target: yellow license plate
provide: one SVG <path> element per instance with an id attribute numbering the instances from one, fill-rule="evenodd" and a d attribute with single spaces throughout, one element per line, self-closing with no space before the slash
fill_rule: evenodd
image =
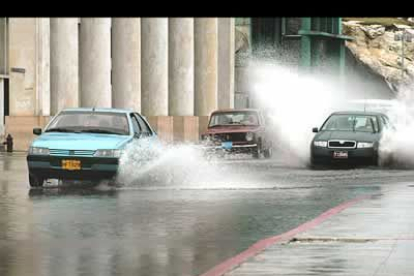
<path id="1" fill-rule="evenodd" d="M 65 170 L 80 170 L 81 168 L 81 161 L 79 160 L 62 160 L 62 168 Z"/>

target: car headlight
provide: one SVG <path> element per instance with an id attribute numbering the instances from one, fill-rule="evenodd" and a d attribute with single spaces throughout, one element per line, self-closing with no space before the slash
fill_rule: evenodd
<path id="1" fill-rule="evenodd" d="M 32 147 L 30 147 L 29 150 L 29 154 L 40 155 L 49 155 L 49 153 L 50 153 L 48 148 Z"/>
<path id="2" fill-rule="evenodd" d="M 373 142 L 358 142 L 357 147 L 358 148 L 372 148 L 374 144 Z"/>
<path id="3" fill-rule="evenodd" d="M 117 158 L 121 157 L 123 151 L 121 150 L 97 150 L 94 155 L 94 157 L 112 157 Z"/>
<path id="4" fill-rule="evenodd" d="M 245 135 L 246 141 L 252 141 L 254 138 L 254 134 L 250 132 L 245 134 L 247 135 L 246 136 Z"/>
<path id="5" fill-rule="evenodd" d="M 319 147 L 327 147 L 327 141 L 314 141 L 314 146 Z"/>

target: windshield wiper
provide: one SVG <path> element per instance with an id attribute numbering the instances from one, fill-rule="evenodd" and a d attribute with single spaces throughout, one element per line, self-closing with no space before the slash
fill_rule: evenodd
<path id="1" fill-rule="evenodd" d="M 82 132 L 93 133 L 97 133 L 114 134 L 122 134 L 119 132 L 113 131 L 102 129 L 87 129 L 79 131 Z"/>
<path id="2" fill-rule="evenodd" d="M 45 132 L 73 132 L 73 130 L 71 129 L 59 127 L 55 127 L 57 128 L 51 128 L 46 130 Z"/>

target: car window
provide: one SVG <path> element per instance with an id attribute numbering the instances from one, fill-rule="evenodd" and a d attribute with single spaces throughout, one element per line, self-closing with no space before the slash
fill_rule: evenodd
<path id="1" fill-rule="evenodd" d="M 134 134 L 141 134 L 142 132 L 142 131 L 137 120 L 133 114 L 130 114 L 131 119 L 134 132 Z"/>
<path id="2" fill-rule="evenodd" d="M 332 115 L 327 121 L 322 128 L 322 130 L 337 130 L 350 131 L 377 132 L 379 130 L 377 118 L 375 116 L 357 115 Z"/>
<path id="3" fill-rule="evenodd" d="M 151 130 L 147 124 L 142 117 L 137 114 L 135 114 L 135 115 L 142 130 L 142 132 L 148 136 L 152 135 L 152 131 Z"/>
<path id="4" fill-rule="evenodd" d="M 101 112 L 70 111 L 66 112 L 62 112 L 57 116 L 53 120 L 47 127 L 46 131 L 84 132 L 102 132 L 125 135 L 129 135 L 129 127 L 127 118 L 125 114 L 120 113 L 106 112 Z"/>
<path id="5" fill-rule="evenodd" d="M 250 125 L 259 125 L 259 117 L 257 113 L 258 112 L 250 111 L 237 111 L 235 112 L 222 112 L 213 114 L 211 117 L 209 125 L 210 127 L 220 125 L 231 125 L 235 124 Z"/>
<path id="6" fill-rule="evenodd" d="M 382 123 L 386 129 L 387 128 L 389 127 L 389 123 L 386 117 L 384 116 L 380 116 Z"/>

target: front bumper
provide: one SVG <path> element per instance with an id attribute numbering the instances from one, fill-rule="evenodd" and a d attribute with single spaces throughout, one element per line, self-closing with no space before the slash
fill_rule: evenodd
<path id="1" fill-rule="evenodd" d="M 365 164 L 376 165 L 378 157 L 378 151 L 376 148 L 348 149 L 344 149 L 326 148 L 311 146 L 311 163 L 314 164 Z M 337 151 L 344 152 L 348 152 L 348 158 L 334 158 L 334 152 L 339 152 Z"/>
<path id="2" fill-rule="evenodd" d="M 206 145 L 202 146 L 202 147 L 206 153 L 252 153 L 256 151 L 257 151 L 257 146 L 259 146 L 255 143 L 251 143 L 253 144 L 234 144 L 230 147 L 232 148 L 227 148 L 222 145 Z"/>
<path id="3" fill-rule="evenodd" d="M 110 179 L 116 176 L 118 170 L 119 162 L 118 158 L 87 157 L 69 156 L 34 155 L 29 154 L 27 157 L 28 166 L 30 174 L 34 174 L 41 178 L 49 179 L 49 178 L 77 180 L 95 180 Z M 61 167 L 62 160 L 79 160 L 81 163 L 81 170 L 66 170 Z"/>

